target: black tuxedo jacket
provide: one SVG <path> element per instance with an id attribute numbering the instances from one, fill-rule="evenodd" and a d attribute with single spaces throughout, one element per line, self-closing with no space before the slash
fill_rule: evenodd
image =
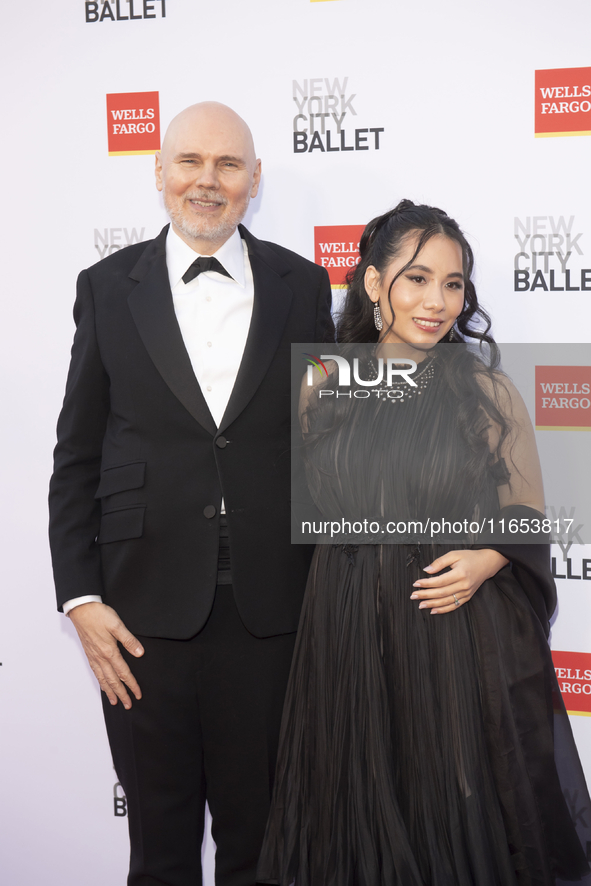
<path id="1" fill-rule="evenodd" d="M 198 633 L 210 611 L 216 586 L 219 512 L 223 494 L 227 514 L 235 600 L 246 628 L 260 637 L 295 631 L 312 548 L 290 544 L 290 343 L 332 340 L 329 281 L 325 270 L 279 246 L 257 240 L 241 227 L 241 236 L 246 240 L 254 279 L 254 309 L 242 363 L 221 425 L 217 429 L 190 364 L 174 311 L 165 258 L 166 227 L 155 240 L 129 246 L 80 274 L 74 313 L 77 326 L 63 407 L 59 420 L 54 472 L 50 487 L 50 538 L 59 607 L 69 598 L 100 593 L 135 634 L 183 639 Z"/>

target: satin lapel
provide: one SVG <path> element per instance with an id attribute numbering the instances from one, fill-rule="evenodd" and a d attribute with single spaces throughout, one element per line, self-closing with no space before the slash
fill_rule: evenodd
<path id="1" fill-rule="evenodd" d="M 248 231 L 240 226 L 241 236 L 246 240 L 254 282 L 254 298 L 253 313 L 243 356 L 233 390 L 220 425 L 220 431 L 229 426 L 243 410 L 251 399 L 265 376 L 280 342 L 290 309 L 293 295 L 292 291 L 282 278 L 291 271 L 290 267 L 265 244 L 250 235 Z"/>
<path id="2" fill-rule="evenodd" d="M 128 304 L 140 336 L 155 366 L 172 392 L 200 425 L 212 435 L 216 435 L 217 429 L 192 368 L 182 337 L 174 309 L 166 264 L 164 247 L 166 232 L 166 227 L 151 246 L 147 248 L 129 276 L 139 282 L 128 298 Z"/>

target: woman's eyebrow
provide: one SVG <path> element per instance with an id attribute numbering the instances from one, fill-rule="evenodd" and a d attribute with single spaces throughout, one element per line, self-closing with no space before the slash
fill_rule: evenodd
<path id="1" fill-rule="evenodd" d="M 426 266 L 418 264 L 414 264 L 405 270 L 409 271 L 417 269 L 426 273 L 432 273 L 432 269 Z M 464 279 L 464 274 L 460 272 L 452 272 L 447 275 L 448 278 L 453 277 Z"/>

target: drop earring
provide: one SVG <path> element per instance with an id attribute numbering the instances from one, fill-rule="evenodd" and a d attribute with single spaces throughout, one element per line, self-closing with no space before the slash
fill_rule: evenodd
<path id="1" fill-rule="evenodd" d="M 378 331 L 381 331 L 383 327 L 383 323 L 379 305 L 377 302 L 374 305 L 374 320 L 375 326 Z"/>

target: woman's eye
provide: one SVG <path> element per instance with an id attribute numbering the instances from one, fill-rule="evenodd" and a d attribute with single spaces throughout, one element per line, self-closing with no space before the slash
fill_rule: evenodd
<path id="1" fill-rule="evenodd" d="M 407 278 L 410 280 L 416 283 L 420 283 L 424 282 L 424 277 L 420 275 L 412 275 Z"/>

